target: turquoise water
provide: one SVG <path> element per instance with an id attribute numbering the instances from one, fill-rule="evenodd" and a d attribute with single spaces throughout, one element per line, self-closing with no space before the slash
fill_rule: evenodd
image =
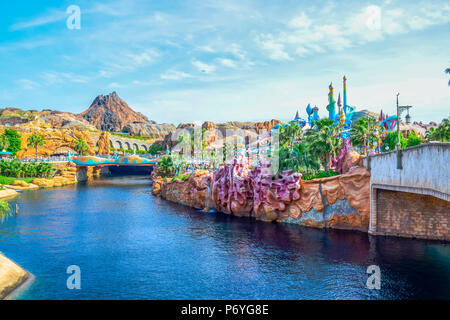
<path id="1" fill-rule="evenodd" d="M 369 236 L 359 232 L 320 230 L 284 224 L 273 224 L 220 214 L 206 213 L 170 203 L 152 196 L 148 178 L 135 176 L 103 179 L 66 187 L 25 192 L 19 197 L 11 201 L 11 205 L 19 204 L 19 216 L 10 218 L 0 226 L 0 251 L 37 276 L 31 286 L 19 295 L 17 299 L 401 299 L 450 298 L 450 245 L 438 242 Z M 81 269 L 81 290 L 68 290 L 66 284 L 66 267 L 77 264 Z M 381 267 L 381 290 L 370 290 L 366 288 L 367 267 L 374 264 Z"/>

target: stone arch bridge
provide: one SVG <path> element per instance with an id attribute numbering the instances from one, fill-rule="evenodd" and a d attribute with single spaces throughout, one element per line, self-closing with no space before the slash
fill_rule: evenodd
<path id="1" fill-rule="evenodd" d="M 128 150 L 130 149 L 136 151 L 140 150 L 144 151 L 148 151 L 149 149 L 152 144 L 146 141 L 138 140 L 139 139 L 128 138 L 111 134 L 109 138 L 110 142 L 110 147 L 117 149 L 121 149 Z"/>

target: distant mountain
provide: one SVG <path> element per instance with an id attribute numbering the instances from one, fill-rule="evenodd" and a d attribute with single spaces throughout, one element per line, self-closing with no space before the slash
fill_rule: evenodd
<path id="1" fill-rule="evenodd" d="M 97 96 L 89 108 L 78 115 L 83 118 L 98 129 L 104 131 L 122 131 L 124 126 L 130 123 L 146 123 L 150 120 L 142 114 L 131 109 L 126 102 L 121 99 L 115 91 L 110 94 L 105 96 L 103 95 Z"/>

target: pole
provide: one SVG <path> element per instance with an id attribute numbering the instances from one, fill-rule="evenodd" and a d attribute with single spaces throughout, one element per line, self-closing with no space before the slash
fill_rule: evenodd
<path id="1" fill-rule="evenodd" d="M 397 169 L 402 169 L 402 161 L 401 157 L 402 157 L 401 151 L 400 134 L 400 117 L 399 102 L 399 98 L 398 100 L 399 93 L 397 93 L 396 105 L 397 113 L 397 145 L 396 143 L 397 151 Z"/>

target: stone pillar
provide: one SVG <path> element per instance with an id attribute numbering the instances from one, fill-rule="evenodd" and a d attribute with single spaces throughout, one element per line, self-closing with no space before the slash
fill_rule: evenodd
<path id="1" fill-rule="evenodd" d="M 377 231 L 377 189 L 372 186 L 370 186 L 370 213 L 369 228 L 368 232 L 369 234 L 373 234 L 375 235 Z"/>

